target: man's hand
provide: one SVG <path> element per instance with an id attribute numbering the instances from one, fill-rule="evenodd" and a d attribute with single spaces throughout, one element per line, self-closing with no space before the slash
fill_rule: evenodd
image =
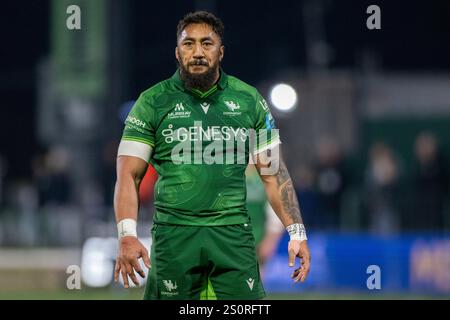
<path id="1" fill-rule="evenodd" d="M 134 284 L 139 285 L 138 280 L 134 271 L 135 271 L 143 278 L 145 278 L 145 274 L 141 268 L 138 259 L 142 258 L 146 267 L 150 269 L 150 261 L 148 251 L 139 240 L 135 237 L 130 236 L 126 236 L 119 240 L 119 253 L 116 262 L 114 277 L 115 282 L 118 282 L 119 274 L 121 272 L 124 283 L 125 288 L 129 288 L 128 277 L 129 275 Z"/>
<path id="2" fill-rule="evenodd" d="M 306 239 L 302 241 L 298 240 L 292 240 L 288 242 L 289 263 L 289 267 L 293 267 L 295 264 L 295 257 L 299 257 L 301 260 L 301 267 L 296 269 L 292 274 L 291 277 L 296 284 L 299 280 L 303 283 L 309 273 L 310 269 L 310 263 L 311 259 L 309 250 Z"/>

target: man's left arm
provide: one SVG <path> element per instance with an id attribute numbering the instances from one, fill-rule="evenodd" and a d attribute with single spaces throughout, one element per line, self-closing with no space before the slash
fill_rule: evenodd
<path id="1" fill-rule="evenodd" d="M 298 201 L 290 175 L 286 166 L 281 156 L 280 145 L 278 145 L 270 150 L 259 153 L 256 157 L 255 163 L 265 188 L 266 193 L 270 204 L 290 235 L 290 240 L 288 245 L 289 261 L 289 267 L 295 266 L 295 257 L 301 258 L 301 266 L 293 272 L 291 276 L 295 282 L 299 281 L 304 282 L 310 270 L 310 263 L 311 259 L 307 241 L 306 232 L 300 210 Z"/>

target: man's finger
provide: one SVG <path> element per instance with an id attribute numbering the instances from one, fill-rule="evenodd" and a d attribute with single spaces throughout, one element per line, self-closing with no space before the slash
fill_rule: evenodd
<path id="1" fill-rule="evenodd" d="M 300 281 L 303 283 L 306 279 L 308 275 L 308 273 L 309 273 L 306 269 L 302 274 L 300 278 Z"/>
<path id="2" fill-rule="evenodd" d="M 136 286 L 139 286 L 139 282 L 136 276 L 136 275 L 133 270 L 132 270 L 130 274 L 129 275 L 131 279 Z"/>
<path id="3" fill-rule="evenodd" d="M 122 263 L 121 267 L 121 271 L 122 277 L 124 283 L 124 287 L 127 288 L 129 288 L 128 277 L 127 275 L 125 266 Z"/>
<path id="4" fill-rule="evenodd" d="M 120 270 L 120 266 L 119 259 L 116 260 L 114 275 L 114 281 L 117 282 L 118 282 L 119 274 Z"/>
<path id="5" fill-rule="evenodd" d="M 303 267 L 302 267 L 300 271 L 295 280 L 295 282 L 296 284 L 299 280 L 300 281 L 303 283 L 306 279 L 309 272 L 309 269 L 307 269 Z"/>
<path id="6" fill-rule="evenodd" d="M 289 267 L 293 267 L 295 263 L 295 259 L 296 255 L 294 251 L 294 250 L 291 249 L 288 251 L 289 255 Z"/>
<path id="7" fill-rule="evenodd" d="M 149 269 L 151 268 L 150 260 L 149 258 L 148 251 L 144 248 L 141 253 L 142 254 L 142 258 L 146 267 Z"/>
<path id="8" fill-rule="evenodd" d="M 133 260 L 131 263 L 135 271 L 143 278 L 145 278 L 145 274 L 140 265 L 138 261 L 139 260 Z"/>
<path id="9" fill-rule="evenodd" d="M 310 267 L 310 263 L 309 259 L 302 259 L 302 266 L 304 270 L 308 273 L 309 273 Z"/>
<path id="10" fill-rule="evenodd" d="M 305 274 L 305 270 L 302 268 L 300 268 L 300 270 L 294 282 L 296 283 L 303 278 Z"/>
<path id="11" fill-rule="evenodd" d="M 302 283 L 306 280 L 307 274 L 305 273 L 300 279 L 300 280 Z"/>
<path id="12" fill-rule="evenodd" d="M 139 282 L 134 271 L 133 267 L 131 263 L 134 263 L 132 262 L 127 264 L 127 273 L 135 285 L 139 286 Z"/>
<path id="13" fill-rule="evenodd" d="M 310 271 L 310 266 L 309 261 L 305 266 L 305 280 L 308 275 Z"/>

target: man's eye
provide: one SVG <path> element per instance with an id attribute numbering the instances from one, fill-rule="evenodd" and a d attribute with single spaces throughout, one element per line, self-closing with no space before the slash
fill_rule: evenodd
<path id="1" fill-rule="evenodd" d="M 183 44 L 186 46 L 189 47 L 193 46 L 192 45 L 192 43 L 191 42 L 187 42 Z"/>
<path id="2" fill-rule="evenodd" d="M 208 47 L 214 45 L 210 42 L 204 42 L 203 45 Z"/>

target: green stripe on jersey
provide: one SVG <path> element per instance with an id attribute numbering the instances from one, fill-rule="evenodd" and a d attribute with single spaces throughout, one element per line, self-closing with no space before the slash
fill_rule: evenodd
<path id="1" fill-rule="evenodd" d="M 154 144 L 150 141 L 142 138 L 138 138 L 126 136 L 122 136 L 122 140 L 133 141 L 137 142 L 141 142 L 151 146 L 152 147 L 154 147 Z"/>
<path id="2" fill-rule="evenodd" d="M 200 294 L 200 300 L 217 300 L 216 293 L 215 295 L 214 289 L 209 278 L 207 284 Z"/>

